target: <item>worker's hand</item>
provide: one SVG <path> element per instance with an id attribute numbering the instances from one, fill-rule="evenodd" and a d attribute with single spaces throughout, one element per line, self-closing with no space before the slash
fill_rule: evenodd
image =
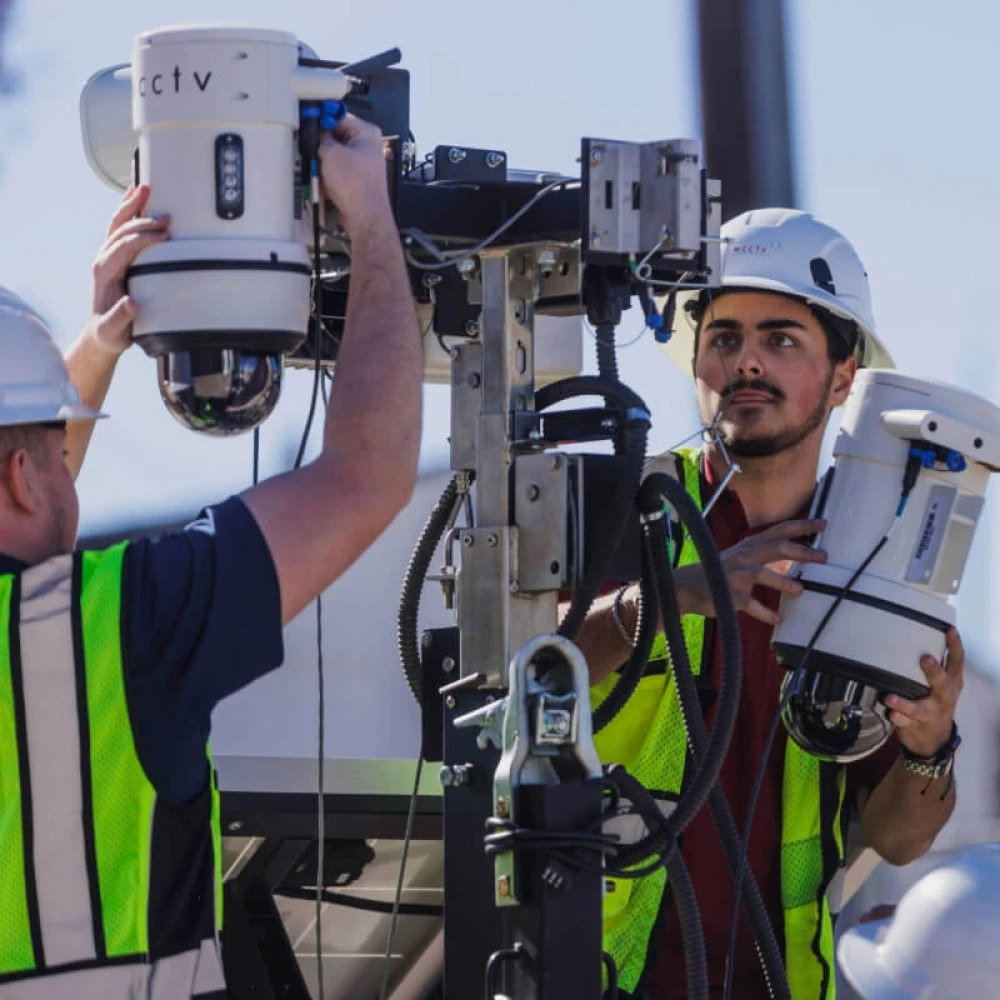
<path id="1" fill-rule="evenodd" d="M 918 701 L 911 701 L 896 695 L 886 696 L 885 703 L 891 709 L 890 720 L 897 728 L 900 742 L 911 752 L 920 756 L 930 756 L 937 752 L 950 737 L 957 701 L 964 684 L 964 648 L 957 630 L 951 627 L 946 638 L 947 647 L 944 665 L 930 655 L 922 657 L 920 664 L 930 689 L 930 695 Z"/>
<path id="2" fill-rule="evenodd" d="M 794 562 L 826 562 L 827 552 L 809 547 L 796 540 L 823 530 L 827 523 L 822 520 L 795 520 L 781 523 L 744 540 L 721 553 L 721 560 L 730 588 L 735 608 L 767 624 L 776 625 L 779 619 L 778 614 L 768 608 L 753 596 L 754 587 L 760 586 L 794 595 L 801 593 L 802 584 L 787 575 Z M 675 570 L 678 601 L 682 613 L 714 617 L 715 609 L 701 564 L 693 564 Z"/>
<path id="3" fill-rule="evenodd" d="M 343 225 L 352 238 L 357 238 L 365 227 L 374 223 L 392 223 L 382 134 L 377 127 L 348 113 L 332 133 L 324 135 L 319 150 L 323 186 L 327 195 L 339 211 Z"/>
<path id="4" fill-rule="evenodd" d="M 143 250 L 168 238 L 169 219 L 164 217 L 157 219 L 142 216 L 151 193 L 148 184 L 128 188 L 109 224 L 106 238 L 93 264 L 93 285 L 91 315 L 86 329 L 98 345 L 112 355 L 117 356 L 124 352 L 132 343 L 132 322 L 138 314 L 138 304 L 126 293 L 125 276 L 128 269 Z"/>

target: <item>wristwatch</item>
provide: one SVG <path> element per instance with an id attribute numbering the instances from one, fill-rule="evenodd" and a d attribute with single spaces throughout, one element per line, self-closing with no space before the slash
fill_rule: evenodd
<path id="1" fill-rule="evenodd" d="M 953 720 L 951 734 L 948 740 L 931 756 L 923 756 L 912 753 L 905 746 L 901 747 L 904 769 L 928 779 L 937 779 L 948 775 L 953 768 L 955 755 L 962 741 L 957 729 L 957 724 Z"/>

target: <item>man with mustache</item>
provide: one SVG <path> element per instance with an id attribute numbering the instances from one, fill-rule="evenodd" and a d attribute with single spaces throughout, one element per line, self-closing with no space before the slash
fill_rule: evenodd
<path id="1" fill-rule="evenodd" d="M 803 543 L 824 525 L 808 519 L 825 427 L 831 411 L 845 402 L 859 366 L 892 366 L 892 360 L 876 336 L 866 272 L 853 248 L 840 233 L 803 212 L 771 208 L 744 214 L 723 227 L 723 278 L 718 292 L 685 292 L 678 299 L 668 355 L 693 376 L 706 443 L 702 449 L 679 449 L 653 463 L 677 475 L 701 510 L 718 494 L 706 518 L 718 547 L 739 616 L 743 671 L 739 713 L 720 781 L 742 835 L 755 776 L 766 750 L 784 673 L 769 648 L 781 594 L 801 590 L 787 572 L 793 562 L 825 561 L 825 554 Z M 782 948 L 793 1000 L 831 1000 L 835 994 L 832 919 L 825 892 L 843 860 L 843 830 L 849 810 L 857 808 L 866 842 L 891 864 L 905 864 L 925 853 L 951 813 L 956 798 L 949 766 L 928 783 L 915 765 L 949 763 L 955 743 L 954 708 L 962 683 L 964 656 L 956 631 L 949 633 L 946 666 L 926 656 L 921 664 L 932 693 L 920 702 L 887 699 L 898 733 L 878 753 L 849 766 L 823 762 L 804 753 L 780 729 L 769 754 L 749 840 L 748 859 Z M 687 995 L 682 939 L 663 871 L 635 881 L 610 880 L 605 902 L 605 947 L 617 964 L 622 992 L 655 1000 L 683 1000 Z M 647 673 L 623 710 L 596 738 L 602 760 L 621 762 L 663 801 L 679 796 L 686 752 L 684 729 L 660 634 Z M 704 922 L 711 996 L 722 996 L 727 962 L 732 962 L 733 996 L 746 1000 L 770 997 L 748 921 L 741 915 L 733 955 L 727 954 L 734 885 L 708 810 L 703 808 L 684 832 L 682 846 Z M 634 583 L 598 601 L 577 637 L 590 665 L 595 707 L 608 695 L 633 645 L 638 613 L 638 586 Z M 721 663 L 711 600 L 703 572 L 685 545 L 674 573 L 692 668 L 697 674 L 706 723 L 711 730 Z M 729 479 L 729 455 L 742 470 Z"/>

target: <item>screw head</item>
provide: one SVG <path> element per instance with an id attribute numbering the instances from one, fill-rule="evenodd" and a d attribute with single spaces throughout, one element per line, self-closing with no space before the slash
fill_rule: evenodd
<path id="1" fill-rule="evenodd" d="M 527 488 L 526 492 L 529 502 L 534 502 L 538 500 L 540 496 L 541 490 L 540 486 L 538 484 L 532 483 Z"/>
<path id="2" fill-rule="evenodd" d="M 467 532 L 463 534 L 462 538 L 462 542 L 463 546 L 467 548 L 471 548 L 474 544 L 475 538 L 472 533 Z"/>
<path id="3" fill-rule="evenodd" d="M 490 533 L 487 537 L 487 542 L 488 546 L 492 548 L 496 548 L 499 543 L 499 539 L 498 535 L 494 533 Z"/>
<path id="4" fill-rule="evenodd" d="M 602 146 L 593 146 L 590 151 L 590 164 L 593 166 L 597 166 L 603 161 L 604 149 Z"/>
<path id="5" fill-rule="evenodd" d="M 481 384 L 481 375 L 477 372 L 472 372 L 467 377 L 467 384 L 470 388 L 477 389 Z"/>
<path id="6" fill-rule="evenodd" d="M 448 157 L 451 163 L 456 164 L 460 163 L 466 158 L 467 154 L 465 150 L 455 147 L 454 147 L 449 150 Z"/>
<path id="7" fill-rule="evenodd" d="M 442 670 L 447 673 L 454 671 L 457 665 L 455 659 L 451 657 L 444 657 L 442 661 Z"/>
<path id="8" fill-rule="evenodd" d="M 448 694 L 445 699 L 445 704 L 448 709 L 454 709 L 456 705 L 456 701 L 453 695 Z"/>

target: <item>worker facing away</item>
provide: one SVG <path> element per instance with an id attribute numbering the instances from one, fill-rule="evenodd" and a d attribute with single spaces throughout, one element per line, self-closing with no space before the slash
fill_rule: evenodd
<path id="1" fill-rule="evenodd" d="M 719 779 L 741 833 L 785 674 L 770 649 L 780 595 L 798 593 L 800 584 L 786 574 L 793 562 L 823 561 L 826 554 L 803 543 L 824 525 L 808 519 L 829 414 L 846 400 L 859 366 L 892 366 L 891 358 L 876 334 L 866 271 L 842 234 L 801 211 L 771 209 L 746 213 L 724 225 L 722 288 L 680 295 L 667 354 L 693 378 L 705 443 L 700 449 L 679 449 L 649 464 L 677 476 L 700 509 L 725 485 L 707 516 L 738 612 L 743 671 L 738 717 Z M 819 760 L 803 751 L 780 729 L 767 761 L 749 843 L 748 861 L 777 934 L 794 1000 L 832 1000 L 835 989 L 832 916 L 824 894 L 844 860 L 843 824 L 849 809 L 857 808 L 867 844 L 892 864 L 904 864 L 924 854 L 954 808 L 951 762 L 957 736 L 953 721 L 965 661 L 958 633 L 950 631 L 945 664 L 926 657 L 921 664 L 931 694 L 917 703 L 891 697 L 888 702 L 897 732 L 877 753 L 847 766 Z M 605 947 L 617 964 L 622 991 L 654 1000 L 682 1000 L 687 996 L 683 943 L 664 870 L 635 881 L 611 880 L 605 901 Z M 595 739 L 603 762 L 620 762 L 662 800 L 680 795 L 688 753 L 680 708 L 667 665 L 662 632 L 655 642 L 650 666 L 629 703 Z M 741 914 L 733 953 L 728 947 L 734 884 L 708 809 L 702 809 L 683 833 L 682 848 L 703 916 L 711 996 L 722 997 L 728 960 L 735 998 L 753 1000 L 770 996 L 748 920 Z M 711 597 L 690 541 L 681 548 L 675 576 L 690 661 L 698 679 L 706 723 L 711 727 L 722 662 Z M 597 601 L 577 639 L 590 664 L 594 707 L 606 698 L 635 640 L 639 587 L 633 584 Z M 728 480 L 731 459 L 737 460 L 742 472 Z M 921 767 L 933 767 L 934 778 L 921 777 Z"/>
<path id="2" fill-rule="evenodd" d="M 1000 951 L 997 946 L 1000 929 L 1000 844 L 993 843 L 969 847 L 920 878 L 904 895 L 891 915 L 859 924 L 842 934 L 837 951 L 838 963 L 849 983 L 863 1000 L 976 1000 L 996 996 L 1000 985 Z"/>
<path id="3" fill-rule="evenodd" d="M 95 265 L 93 316 L 63 362 L 42 319 L 8 291 L 0 293 L 0 729 L 0 992 L 2 1000 L 222 997 L 226 994 L 218 941 L 221 920 L 220 826 L 208 744 L 211 711 L 219 700 L 282 664 L 282 628 L 360 557 L 409 499 L 415 480 L 420 438 L 421 358 L 419 330 L 383 170 L 379 130 L 348 115 L 321 147 L 324 192 L 338 207 L 352 239 L 352 277 L 344 339 L 327 413 L 321 454 L 314 461 L 210 507 L 185 530 L 95 551 L 75 552 L 79 507 L 74 483 L 120 354 L 129 347 L 137 305 L 125 292 L 124 275 L 140 251 L 169 236 L 169 220 L 144 218 L 148 187 L 126 192 Z"/>

